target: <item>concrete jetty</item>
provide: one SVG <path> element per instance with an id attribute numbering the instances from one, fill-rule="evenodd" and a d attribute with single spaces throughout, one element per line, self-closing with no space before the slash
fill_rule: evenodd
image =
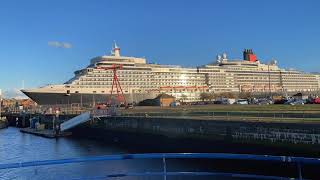
<path id="1" fill-rule="evenodd" d="M 6 119 L 5 118 L 1 118 L 0 116 L 0 129 L 7 128 L 8 127 L 8 123 Z"/>
<path id="2" fill-rule="evenodd" d="M 21 128 L 20 131 L 21 132 L 35 135 L 44 137 L 49 138 L 55 138 L 69 136 L 73 134 L 70 132 L 60 132 L 56 134 L 52 129 L 46 129 L 40 130 L 29 128 Z"/>

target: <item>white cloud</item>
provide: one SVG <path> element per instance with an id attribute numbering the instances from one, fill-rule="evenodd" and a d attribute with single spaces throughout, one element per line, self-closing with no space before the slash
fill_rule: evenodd
<path id="1" fill-rule="evenodd" d="M 72 48 L 72 44 L 67 42 L 52 41 L 49 41 L 48 44 L 50 46 L 60 48 L 66 48 L 67 49 Z"/>
<path id="2" fill-rule="evenodd" d="M 11 98 L 20 99 L 24 99 L 29 98 L 21 92 L 20 89 L 14 88 L 11 89 L 9 89 L 2 92 L 2 96 L 5 98 Z"/>

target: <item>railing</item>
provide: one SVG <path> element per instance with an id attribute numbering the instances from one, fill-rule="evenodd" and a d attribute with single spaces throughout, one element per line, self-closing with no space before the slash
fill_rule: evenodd
<path id="1" fill-rule="evenodd" d="M 261 120 L 284 121 L 288 121 L 286 120 L 295 121 L 319 121 L 320 119 L 320 114 L 318 113 L 310 113 L 312 114 L 304 113 L 285 113 L 261 112 L 257 111 L 253 112 L 240 112 L 242 111 L 237 112 L 217 111 L 218 112 L 212 111 L 205 112 L 201 111 L 185 112 L 181 111 L 183 112 L 143 112 L 129 113 L 125 112 L 121 113 L 121 116 L 130 117 L 161 117 L 166 118 L 166 117 L 189 118 L 202 118 L 210 120 L 211 119 L 220 120 L 218 119 L 229 120 Z"/>
<path id="2" fill-rule="evenodd" d="M 303 179 L 302 170 L 303 165 L 311 165 L 320 166 L 320 159 L 314 158 L 295 157 L 283 156 L 258 155 L 242 154 L 211 153 L 168 153 L 164 154 L 158 153 L 152 154 L 133 154 L 111 155 L 88 157 L 53 160 L 36 161 L 28 162 L 11 163 L 5 164 L 0 164 L 0 170 L 18 168 L 35 167 L 51 165 L 60 165 L 76 163 L 85 163 L 107 161 L 118 160 L 141 159 L 162 159 L 162 171 L 154 172 L 133 172 L 109 174 L 101 176 L 91 177 L 78 177 L 74 179 L 101 179 L 121 177 L 143 176 L 145 177 L 158 176 L 162 176 L 164 180 L 165 180 L 170 176 L 212 176 L 251 179 L 286 179 L 290 180 L 297 179 Z M 295 164 L 297 168 L 298 177 L 284 177 L 263 175 L 251 174 L 241 174 L 237 173 L 221 172 L 205 172 L 193 171 L 183 172 L 169 171 L 167 168 L 167 159 L 203 159 L 226 160 L 242 160 L 249 161 L 270 162 L 274 162 L 284 164 L 284 165 Z"/>
<path id="3" fill-rule="evenodd" d="M 139 110 L 136 112 L 124 112 L 118 111 L 123 116 L 143 116 L 147 115 L 153 117 L 159 116 L 168 117 L 176 116 L 183 117 L 195 117 L 216 118 L 223 117 L 233 119 L 231 118 L 245 119 L 247 118 L 257 120 L 261 119 L 284 120 L 288 119 L 297 120 L 320 120 L 320 113 L 316 111 L 310 113 L 303 111 L 297 111 L 299 112 L 292 111 L 288 112 L 262 111 L 256 110 L 258 111 L 240 111 L 242 110 L 236 111 L 216 111 L 212 110 L 208 111 L 207 110 L 203 111 L 199 110 L 183 111 L 183 110 L 176 112 L 165 112 L 167 111 L 161 112 L 162 111 L 157 112 L 156 110 L 143 112 Z M 48 108 L 41 108 L 43 109 L 37 108 L 39 109 L 30 109 L 23 111 L 15 109 L 7 112 L 1 112 L 5 115 L 12 114 L 19 114 L 23 113 L 28 114 L 38 114 L 36 113 L 46 114 L 51 115 L 49 114 L 56 115 L 54 110 L 49 111 Z M 78 115 L 84 112 L 91 111 L 93 107 L 89 108 L 90 107 L 84 108 L 85 107 L 80 108 L 80 107 L 76 108 L 60 107 L 60 115 Z"/>

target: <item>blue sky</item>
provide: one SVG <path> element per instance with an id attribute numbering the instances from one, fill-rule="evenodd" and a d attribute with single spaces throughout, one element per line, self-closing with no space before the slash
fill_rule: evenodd
<path id="1" fill-rule="evenodd" d="M 13 0 L 1 0 L 0 8 L 0 88 L 6 90 L 21 88 L 23 79 L 27 88 L 36 87 L 47 84 L 63 83 L 73 76 L 73 72 L 88 65 L 90 58 L 109 53 L 114 39 L 120 45 L 123 55 L 142 57 L 146 57 L 149 62 L 156 62 L 160 64 L 178 64 L 186 66 L 195 66 L 208 63 L 213 61 L 217 53 L 227 52 L 230 58 L 241 58 L 241 51 L 245 48 L 253 48 L 259 58 L 264 61 L 274 58 L 278 60 L 281 67 L 292 67 L 306 71 L 319 71 L 320 63 L 319 59 L 320 53 L 320 10 L 319 12 L 320 2 L 315 0 L 267 0 L 263 1 L 249 0 L 168 0 L 155 1 L 145 0 L 126 1 L 122 0 L 109 1 L 97 0 L 56 0 L 52 1 L 38 0 L 19 1 Z M 67 48 L 59 47 L 61 42 L 67 43 Z M 49 46 L 48 41 L 56 45 Z"/>

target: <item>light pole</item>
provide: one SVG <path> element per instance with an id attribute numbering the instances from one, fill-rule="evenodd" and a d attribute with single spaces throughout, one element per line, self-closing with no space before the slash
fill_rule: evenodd
<path id="1" fill-rule="evenodd" d="M 270 63 L 268 63 L 268 74 L 269 88 L 269 95 L 271 98 L 271 86 L 270 73 Z"/>
<path id="2" fill-rule="evenodd" d="M 83 96 L 82 98 L 82 93 L 80 93 L 80 103 L 81 109 L 82 111 L 83 103 L 83 98 L 82 100 Z"/>

